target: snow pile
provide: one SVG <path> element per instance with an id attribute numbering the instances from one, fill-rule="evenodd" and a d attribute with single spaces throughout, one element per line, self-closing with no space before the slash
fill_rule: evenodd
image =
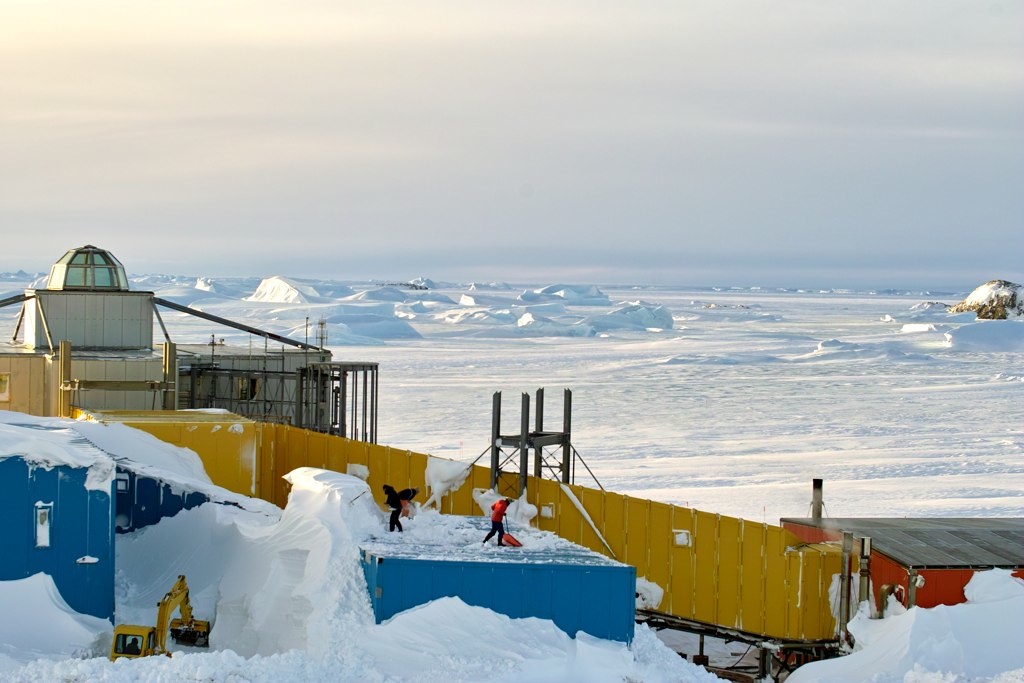
<path id="1" fill-rule="evenodd" d="M 409 339 L 418 338 L 422 336 L 405 321 L 395 317 L 393 304 L 388 314 L 373 310 L 359 311 L 350 309 L 345 311 L 328 315 L 324 319 L 328 326 L 328 342 L 335 342 L 338 338 L 337 332 L 341 332 L 341 338 L 350 335 L 356 335 L 374 340 L 401 339 Z"/>
<path id="2" fill-rule="evenodd" d="M 577 325 L 567 326 L 533 312 L 528 311 L 519 316 L 516 322 L 516 328 L 519 333 L 527 333 L 531 335 L 552 336 L 572 336 L 589 337 L 595 334 L 594 329 L 588 325 Z"/>
<path id="3" fill-rule="evenodd" d="M 904 334 L 911 334 L 931 332 L 936 332 L 937 329 L 934 323 L 906 323 L 901 326 L 900 332 Z"/>
<path id="4" fill-rule="evenodd" d="M 324 300 L 320 293 L 312 286 L 294 279 L 278 276 L 273 276 L 262 280 L 255 292 L 243 300 L 254 302 L 285 303 L 290 304 L 320 302 Z"/>
<path id="5" fill-rule="evenodd" d="M 800 668 L 787 679 L 789 683 L 857 683 L 870 680 L 876 683 L 976 682 L 987 681 L 1014 682 L 1024 680 L 1024 651 L 1020 647 L 1020 634 L 1024 632 L 1024 581 L 1013 577 L 1010 570 L 995 570 L 976 572 L 965 588 L 968 603 L 952 606 L 940 606 L 929 609 L 916 608 L 879 620 L 871 620 L 862 609 L 850 624 L 850 630 L 856 640 L 858 650 L 845 657 L 808 664 Z"/>
<path id="6" fill-rule="evenodd" d="M 532 290 L 527 290 L 520 294 L 519 299 L 525 302 L 532 302 L 552 300 L 562 300 L 575 305 L 610 305 L 610 299 L 595 285 L 578 285 L 556 284 Z"/>
<path id="7" fill-rule="evenodd" d="M 239 527 L 247 542 L 225 573 L 220 583 L 221 597 L 217 607 L 217 632 L 210 635 L 220 649 L 231 649 L 243 655 L 270 655 L 292 649 L 303 649 L 319 659 L 336 653 L 340 644 L 349 643 L 374 622 L 361 572 L 356 540 L 380 524 L 380 515 L 364 481 L 347 475 L 310 468 L 298 468 L 284 477 L 291 485 L 288 504 L 278 524 Z"/>
<path id="8" fill-rule="evenodd" d="M 883 342 L 868 344 L 861 344 L 833 339 L 820 341 L 815 350 L 809 353 L 796 356 L 788 359 L 794 361 L 820 361 L 824 362 L 841 361 L 875 361 L 879 360 L 894 361 L 927 361 L 932 360 L 928 355 L 905 351 L 901 344 L 889 342 Z"/>
<path id="9" fill-rule="evenodd" d="M 430 456 L 428 459 L 425 474 L 426 483 L 430 494 L 428 499 L 423 503 L 424 507 L 440 504 L 441 499 L 450 492 L 459 489 L 472 471 L 472 466 L 464 463 Z"/>
<path id="10" fill-rule="evenodd" d="M 1017 317 L 1024 315 L 1024 299 L 1021 295 L 1021 285 L 1004 280 L 992 280 L 978 287 L 962 301 L 950 308 L 950 312 L 960 312 L 971 311 L 976 312 L 978 318 L 989 319 L 1001 319 Z"/>
<path id="11" fill-rule="evenodd" d="M 148 433 L 120 423 L 102 423 L 89 420 L 68 421 L 59 420 L 80 436 L 117 460 L 121 464 L 139 473 L 149 473 L 166 482 L 186 484 L 197 489 L 205 489 L 202 484 L 212 485 L 199 456 L 192 450 L 167 443 Z"/>
<path id="12" fill-rule="evenodd" d="M 591 326 L 580 324 L 577 318 L 564 322 L 541 315 L 542 312 L 550 311 L 557 315 L 565 313 L 564 307 L 559 304 L 553 306 L 543 304 L 536 306 L 522 306 L 500 309 L 476 307 L 447 310 L 435 314 L 435 319 L 451 325 L 476 325 L 482 328 L 471 336 L 494 338 L 535 337 L 588 337 L 596 334 Z"/>
<path id="13" fill-rule="evenodd" d="M 517 316 L 508 309 L 493 310 L 480 307 L 471 307 L 446 311 L 438 314 L 435 318 L 445 323 L 454 325 L 467 324 L 494 324 L 505 325 L 512 324 L 517 320 Z"/>
<path id="14" fill-rule="evenodd" d="M 956 329 L 945 333 L 945 337 L 947 345 L 957 351 L 982 352 L 1015 352 L 1024 350 L 1024 322 L 1016 320 L 986 320 L 962 326 Z"/>
<path id="15" fill-rule="evenodd" d="M 383 681 L 406 680 L 437 682 L 492 680 L 514 683 L 540 681 L 672 681 L 680 683 L 718 680 L 672 653 L 645 625 L 637 628 L 632 645 L 595 639 L 581 632 L 574 639 L 545 619 L 515 619 L 447 597 L 404 612 L 382 624 L 375 625 L 360 564 L 359 545 L 375 536 L 382 542 L 404 544 L 422 538 L 449 538 L 479 558 L 482 527 L 430 511 L 416 517 L 406 534 L 386 534 L 384 517 L 360 478 L 311 468 L 300 468 L 286 476 L 292 488 L 286 510 L 277 515 L 257 514 L 234 507 L 206 504 L 119 539 L 118 620 L 144 624 L 155 621 L 155 604 L 179 572 L 187 575 L 196 616 L 212 620 L 210 650 L 171 646 L 175 656 L 108 662 L 110 625 L 104 620 L 86 621 L 62 608 L 55 592 L 19 590 L 20 599 L 7 599 L 24 586 L 0 583 L 8 628 L 0 632 L 0 680 L 41 683 L 57 680 L 154 681 L 199 680 L 222 683 L 237 681 Z M 82 650 L 90 659 L 64 659 Z M 551 533 L 550 543 L 567 543 Z M 31 585 L 46 586 L 46 576 Z M 454 480 L 438 474 L 437 482 Z M 32 641 L 44 644 L 32 650 Z"/>
<path id="16" fill-rule="evenodd" d="M 108 620 L 75 612 L 63 600 L 50 576 L 40 573 L 21 580 L 0 581 L 0 603 L 3 607 L 4 618 L 0 622 L 0 679 L 4 669 L 15 668 L 19 663 L 39 658 L 61 659 L 76 656 L 80 653 L 103 647 L 109 640 L 110 625 Z"/>
<path id="17" fill-rule="evenodd" d="M 502 306 L 507 307 L 512 303 L 511 299 L 505 296 L 474 293 L 470 294 L 461 294 L 459 298 L 458 305 L 466 307 L 489 306 Z"/>
<path id="18" fill-rule="evenodd" d="M 513 288 L 507 283 L 503 282 L 479 283 L 473 282 L 468 285 L 468 291 L 474 292 L 483 290 L 504 291 L 508 291 Z"/>
<path id="19" fill-rule="evenodd" d="M 405 291 L 395 287 L 385 286 L 365 290 L 352 295 L 348 299 L 354 301 L 374 301 L 405 302 L 410 298 Z"/>
<path id="20" fill-rule="evenodd" d="M 84 441 L 75 429 L 79 424 L 72 421 L 52 418 L 39 418 L 7 411 L 0 411 L 0 459 L 18 456 L 31 465 L 49 470 L 56 466 L 67 466 L 87 469 L 86 484 L 87 489 L 110 493 L 115 471 L 114 463 L 104 451 Z"/>
<path id="21" fill-rule="evenodd" d="M 637 577 L 636 582 L 636 609 L 657 610 L 662 601 L 664 596 L 664 589 L 659 585 L 642 577 Z"/>
<path id="22" fill-rule="evenodd" d="M 611 312 L 586 318 L 584 322 L 598 332 L 619 329 L 652 330 L 671 330 L 674 324 L 672 313 L 662 305 L 649 304 L 641 301 L 636 301 L 623 304 Z"/>

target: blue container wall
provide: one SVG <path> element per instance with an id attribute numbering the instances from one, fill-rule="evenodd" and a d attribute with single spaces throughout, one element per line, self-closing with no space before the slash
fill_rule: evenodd
<path id="1" fill-rule="evenodd" d="M 120 533 L 130 532 L 156 523 L 166 517 L 171 517 L 184 509 L 192 509 L 210 500 L 206 495 L 192 491 L 181 491 L 158 479 L 138 475 L 134 472 L 117 468 L 119 482 L 116 494 L 116 530 Z"/>
<path id="2" fill-rule="evenodd" d="M 382 557 L 364 552 L 363 568 L 376 621 L 380 623 L 400 612 L 445 596 L 456 596 L 468 604 L 488 608 L 513 618 L 536 617 L 550 620 L 572 637 L 580 630 L 603 639 L 631 642 L 634 632 L 635 606 L 635 568 L 627 565 L 562 565 L 503 562 L 499 563 L 463 562 Z"/>
<path id="3" fill-rule="evenodd" d="M 87 469 L 61 466 L 48 469 L 31 465 L 20 458 L 0 458 L 0 542 L 4 551 L 0 557 L 0 580 L 19 580 L 41 572 L 50 575 L 65 602 L 75 611 L 113 620 L 114 611 L 114 545 L 112 492 L 85 489 Z M 49 547 L 36 547 L 36 502 L 52 504 Z"/>

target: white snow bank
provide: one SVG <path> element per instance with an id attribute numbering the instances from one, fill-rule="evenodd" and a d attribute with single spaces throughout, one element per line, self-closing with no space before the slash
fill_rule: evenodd
<path id="1" fill-rule="evenodd" d="M 850 624 L 850 631 L 855 635 L 858 651 L 845 657 L 808 664 L 795 671 L 788 679 L 788 683 L 857 683 L 870 680 L 876 683 L 918 682 L 1007 681 L 1024 680 L 1024 650 L 1020 646 L 1020 637 L 1024 630 L 1024 581 L 1014 578 L 1008 569 L 977 572 L 964 590 L 969 602 L 953 606 L 939 606 L 931 609 L 913 608 L 904 613 L 873 621 L 862 610 Z"/>
<path id="2" fill-rule="evenodd" d="M 54 680 L 115 682 L 200 680 L 214 683 L 300 681 L 421 681 L 425 683 L 486 680 L 507 683 L 578 681 L 696 682 L 718 680 L 674 654 L 646 626 L 638 626 L 632 645 L 595 639 L 582 632 L 572 639 L 546 619 L 515 619 L 447 597 L 407 611 L 380 625 L 375 625 L 359 560 L 359 544 L 375 537 L 396 544 L 451 537 L 453 546 L 480 559 L 483 526 L 428 511 L 411 521 L 406 534 L 389 534 L 364 482 L 348 475 L 302 467 L 286 476 L 292 487 L 287 509 L 275 519 L 227 506 L 203 505 L 134 534 L 119 556 L 119 616 L 131 613 L 121 601 L 131 599 L 150 610 L 131 614 L 135 623 L 153 623 L 156 602 L 178 573 L 187 574 L 197 617 L 212 620 L 211 650 L 174 647 L 174 656 L 108 662 L 104 645 L 92 648 L 91 658 L 32 662 L 23 666 L 0 655 L 0 678 L 21 683 L 49 683 Z M 51 596 L 14 603 L 1 593 L 8 625 L 29 624 L 40 614 L 36 628 L 52 657 L 69 656 L 53 649 L 54 619 L 50 610 L 40 608 L 40 600 L 49 605 Z M 532 542 L 568 543 L 552 534 L 527 529 Z M 22 644 L 5 632 L 1 642 Z M 100 631 L 109 635 L 109 624 L 101 620 Z"/>
<path id="3" fill-rule="evenodd" d="M 674 325 L 673 317 L 670 311 L 662 305 L 649 304 L 641 301 L 625 303 L 608 313 L 587 317 L 584 322 L 598 332 L 620 329 L 649 330 L 671 330 Z"/>
<path id="4" fill-rule="evenodd" d="M 905 351 L 901 343 L 895 342 L 881 342 L 869 344 L 861 344 L 833 339 L 820 341 L 815 350 L 809 353 L 796 356 L 788 359 L 797 362 L 812 361 L 832 362 L 837 361 L 876 361 L 880 360 L 893 361 L 929 361 L 933 359 L 929 355 Z"/>
<path id="5" fill-rule="evenodd" d="M 418 338 L 422 336 L 405 321 L 397 317 L 394 308 L 394 304 L 390 304 L 391 309 L 386 315 L 368 311 L 364 312 L 348 311 L 331 314 L 323 318 L 328 327 L 328 343 L 335 341 L 336 332 L 342 338 L 351 334 L 373 339 L 407 339 Z M 297 326 L 286 332 L 291 338 L 300 339 L 306 331 L 304 326 Z"/>
<path id="6" fill-rule="evenodd" d="M 482 295 L 478 293 L 471 294 L 461 294 L 457 305 L 465 307 L 493 306 L 504 307 L 509 307 L 513 304 L 514 300 L 508 296 L 488 295 Z"/>
<path id="7" fill-rule="evenodd" d="M 73 428 L 79 435 L 126 465 L 137 471 L 159 471 L 158 477 L 165 481 L 172 482 L 212 484 L 198 455 L 190 449 L 172 445 L 144 431 L 119 423 L 103 423 L 87 420 L 72 421 Z"/>
<path id="8" fill-rule="evenodd" d="M 512 288 L 508 283 L 502 282 L 481 283 L 475 282 L 470 282 L 467 288 L 470 291 L 490 290 L 505 291 L 511 290 Z"/>
<path id="9" fill-rule="evenodd" d="M 453 300 L 446 295 L 426 290 L 408 290 L 390 286 L 382 286 L 361 291 L 347 298 L 348 301 L 383 301 L 400 303 L 413 300 L 418 301 L 429 301 L 448 304 L 454 304 Z"/>
<path id="10" fill-rule="evenodd" d="M 0 603 L 3 607 L 3 617 L 0 621 L 0 679 L 4 670 L 39 658 L 50 659 L 63 659 L 104 646 L 110 642 L 111 624 L 105 619 L 78 613 L 65 604 L 50 575 L 39 573 L 24 579 L 11 581 L 0 581 Z"/>
<path id="11" fill-rule="evenodd" d="M 423 503 L 423 507 L 438 505 L 444 496 L 462 486 L 472 470 L 472 465 L 431 456 L 428 459 L 425 474 L 425 480 L 431 496 Z"/>
<path id="12" fill-rule="evenodd" d="M 312 285 L 281 276 L 273 276 L 262 280 L 255 292 L 243 300 L 254 302 L 287 303 L 291 304 L 298 303 L 308 303 L 321 301 L 325 299 Z"/>
<path id="13" fill-rule="evenodd" d="M 518 298 L 523 301 L 530 302 L 553 300 L 563 300 L 574 305 L 610 305 L 610 299 L 595 285 L 581 285 L 555 284 L 536 289 L 524 291 Z"/>
<path id="14" fill-rule="evenodd" d="M 662 601 L 664 596 L 664 589 L 658 584 L 648 580 L 644 577 L 637 577 L 636 582 L 636 608 L 641 609 L 656 610 Z"/>
<path id="15" fill-rule="evenodd" d="M 494 681 L 508 683 L 548 683 L 606 681 L 643 681 L 649 683 L 675 681 L 681 683 L 719 680 L 704 670 L 687 663 L 661 644 L 648 628 L 640 625 L 630 648 L 622 643 L 597 639 L 581 632 L 573 640 L 550 621 L 531 618 L 515 619 L 481 608 L 467 605 L 457 597 L 446 597 L 399 614 L 373 631 L 362 646 L 381 664 L 382 672 L 393 680 L 440 681 Z M 395 643 L 401 643 L 401 657 L 394 657 Z M 445 652 L 454 654 L 448 657 L 438 657 Z"/>
<path id="16" fill-rule="evenodd" d="M 316 658 L 328 657 L 357 638 L 360 632 L 374 623 L 362 575 L 356 538 L 379 526 L 380 516 L 365 482 L 353 476 L 311 468 L 298 468 L 284 477 L 291 485 L 288 504 L 278 523 L 271 525 L 238 526 L 246 541 L 225 571 L 221 581 L 216 624 L 211 633 L 211 644 L 246 656 L 271 655 L 293 649 L 303 649 Z"/>
<path id="17" fill-rule="evenodd" d="M 435 318 L 443 323 L 456 325 L 463 324 L 494 324 L 505 325 L 516 322 L 517 316 L 509 309 L 502 309 L 494 310 L 478 307 L 465 308 L 445 311 L 437 314 Z"/>
<path id="18" fill-rule="evenodd" d="M 1024 349 L 1024 322 L 1017 320 L 986 320 L 962 326 L 957 329 L 945 333 L 946 343 L 955 350 L 974 352 L 1016 352 Z"/>
<path id="19" fill-rule="evenodd" d="M 900 332 L 904 334 L 910 334 L 931 332 L 935 332 L 937 329 L 934 323 L 908 323 L 901 326 Z"/>
<path id="20" fill-rule="evenodd" d="M 87 469 L 86 489 L 110 492 L 116 467 L 108 454 L 84 441 L 78 433 L 79 423 L 70 420 L 53 418 L 40 418 L 7 411 L 0 411 L 0 458 L 19 457 L 34 466 L 49 469 L 59 466 L 67 466 Z"/>

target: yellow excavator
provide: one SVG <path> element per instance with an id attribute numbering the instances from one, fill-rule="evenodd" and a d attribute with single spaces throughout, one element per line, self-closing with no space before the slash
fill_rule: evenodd
<path id="1" fill-rule="evenodd" d="M 156 626 L 147 626 L 123 624 L 115 627 L 113 640 L 110 653 L 110 659 L 115 660 L 122 657 L 133 658 L 162 654 L 170 656 L 167 646 L 168 631 L 176 643 L 202 647 L 209 647 L 210 622 L 194 619 L 189 598 L 189 590 L 184 575 L 179 575 L 177 581 L 158 604 L 158 612 Z M 169 619 L 176 609 L 180 609 L 180 618 Z"/>

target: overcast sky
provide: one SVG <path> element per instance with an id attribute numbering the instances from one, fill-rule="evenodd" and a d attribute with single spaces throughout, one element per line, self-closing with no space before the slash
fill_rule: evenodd
<path id="1" fill-rule="evenodd" d="M 69 248 L 89 243 L 112 250 L 132 273 L 390 278 L 714 285 L 972 287 L 995 276 L 1024 282 L 1024 3 L 1005 0 L 764 1 L 399 2 L 342 0 L 121 2 L 92 0 L 0 0 L 0 270 L 45 270 Z"/>

